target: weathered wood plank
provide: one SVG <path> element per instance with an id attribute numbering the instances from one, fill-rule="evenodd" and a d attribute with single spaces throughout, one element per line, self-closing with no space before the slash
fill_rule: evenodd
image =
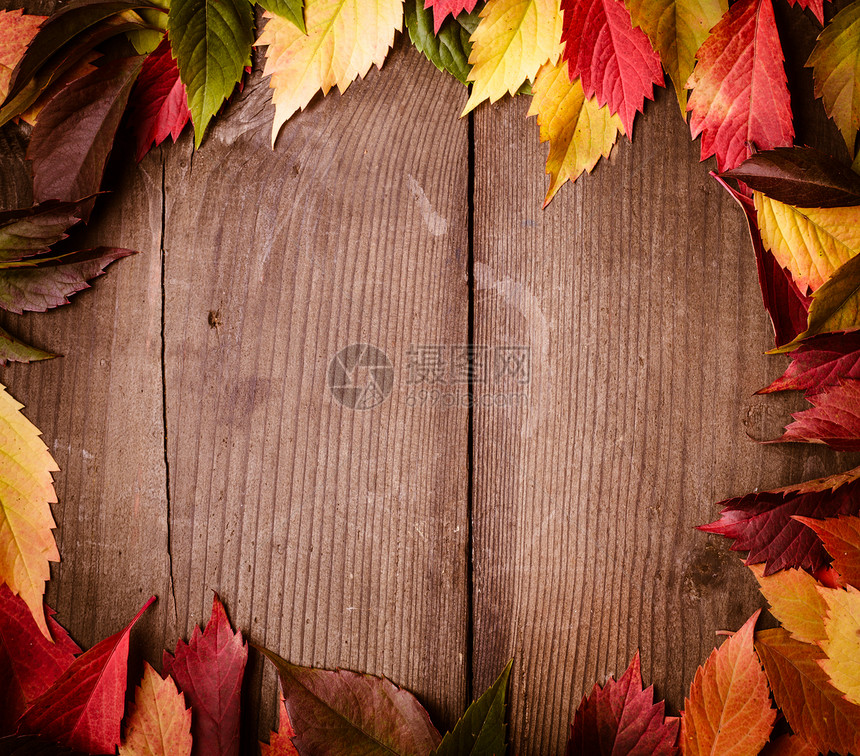
<path id="1" fill-rule="evenodd" d="M 271 114 L 265 82 L 256 81 L 193 156 L 188 138 L 170 152 L 166 166 L 165 289 L 165 363 L 173 573 L 181 634 L 208 616 L 213 588 L 225 599 L 234 622 L 256 640 L 295 662 L 381 673 L 412 689 L 445 724 L 461 713 L 466 698 L 466 409 L 410 408 L 403 378 L 409 345 L 465 343 L 467 331 L 467 128 L 457 117 L 466 90 L 434 69 L 401 40 L 383 69 L 352 85 L 346 97 L 331 95 L 289 121 L 273 153 L 268 142 Z M 389 356 L 396 370 L 393 394 L 373 410 L 357 411 L 337 404 L 325 386 L 330 359 L 353 342 L 375 344 Z M 260 731 L 271 725 L 272 673 L 268 671 Z"/>
<path id="2" fill-rule="evenodd" d="M 742 216 L 707 173 L 670 94 L 664 90 L 637 122 L 634 145 L 625 142 L 590 176 L 564 188 L 542 213 L 544 152 L 524 99 L 479 110 L 476 116 L 475 231 L 475 341 L 481 345 L 529 345 L 532 369 L 525 407 L 478 402 L 475 411 L 474 556 L 476 689 L 486 686 L 513 655 L 512 724 L 514 751 L 519 754 L 560 754 L 573 711 L 593 683 L 622 672 L 637 647 L 642 651 L 643 676 L 678 710 L 696 667 L 716 643 L 715 630 L 737 628 L 761 602 L 752 578 L 725 544 L 692 529 L 716 516 L 714 501 L 761 487 L 783 484 L 844 468 L 846 461 L 823 449 L 757 445 L 747 437 L 772 438 L 787 415 L 786 402 L 751 395 L 778 374 L 784 362 L 761 354 L 773 344 Z"/>

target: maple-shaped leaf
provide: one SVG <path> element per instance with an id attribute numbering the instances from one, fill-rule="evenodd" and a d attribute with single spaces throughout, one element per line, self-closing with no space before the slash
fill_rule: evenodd
<path id="1" fill-rule="evenodd" d="M 799 736 L 791 734 L 785 734 L 770 742 L 761 752 L 760 756 L 819 756 L 819 751 L 807 741 Z"/>
<path id="2" fill-rule="evenodd" d="M 473 84 L 470 96 L 462 115 L 466 114 L 487 99 L 494 103 L 506 94 L 516 94 L 525 80 L 533 81 L 542 65 L 548 61 L 555 65 L 561 52 L 562 16 L 558 0 L 489 0 L 480 12 L 481 21 L 471 37 L 472 48 L 469 58 L 471 68 L 468 78 Z"/>
<path id="3" fill-rule="evenodd" d="M 818 642 L 826 657 L 818 662 L 833 685 L 844 694 L 847 701 L 860 706 L 860 591 L 850 585 L 843 589 L 820 588 L 819 592 L 826 603 L 827 611 L 824 623 L 826 637 Z"/>
<path id="4" fill-rule="evenodd" d="M 57 355 L 34 347 L 23 342 L 13 336 L 0 327 L 0 365 L 5 365 L 9 362 L 17 362 L 26 363 L 55 358 Z"/>
<path id="5" fill-rule="evenodd" d="M 260 742 L 260 746 L 261 756 L 300 756 L 291 738 L 296 734 L 292 727 L 283 697 L 281 696 L 279 700 L 279 721 L 277 733 L 273 731 L 270 735 L 270 741 L 268 744 Z"/>
<path id="6" fill-rule="evenodd" d="M 124 710 L 130 630 L 143 613 L 154 601 L 152 596 L 124 629 L 97 644 L 74 660 L 52 686 L 33 702 L 19 721 L 19 732 L 36 734 L 71 748 L 97 754 L 113 753 L 120 740 L 120 726 Z"/>
<path id="7" fill-rule="evenodd" d="M 447 16 L 455 18 L 462 13 L 472 13 L 476 7 L 477 0 L 423 0 L 423 7 L 427 10 L 432 10 L 434 22 L 433 27 L 434 34 L 438 34 L 441 27 Z"/>
<path id="8" fill-rule="evenodd" d="M 67 237 L 66 231 L 81 220 L 83 213 L 80 202 L 60 202 L 52 200 L 29 207 L 0 212 L 0 263 L 15 260 L 45 252 L 55 243 Z"/>
<path id="9" fill-rule="evenodd" d="M 492 686 L 481 696 L 471 704 L 452 730 L 446 733 L 438 747 L 430 756 L 482 756 L 492 754 L 503 756 L 507 753 L 505 715 L 507 686 L 512 664 L 511 660 Z"/>
<path id="10" fill-rule="evenodd" d="M 813 408 L 791 414 L 795 421 L 786 426 L 784 435 L 776 441 L 783 442 L 823 443 L 837 450 L 846 451 L 860 450 L 860 380 L 843 380 L 836 385 L 828 387 L 808 398 Z"/>
<path id="11" fill-rule="evenodd" d="M 764 245 L 772 252 L 779 263 L 790 271 L 801 291 L 815 291 L 831 278 L 837 269 L 860 252 L 860 207 L 799 208 L 776 201 L 758 192 L 754 192 L 754 201 L 757 213 L 758 223 Z"/>
<path id="12" fill-rule="evenodd" d="M 69 638 L 67 633 L 51 616 L 48 609 L 47 622 L 51 639 L 45 638 L 26 603 L 18 596 L 14 596 L 6 584 L 0 586 L 0 679 L 3 683 L 0 687 L 0 734 L 12 733 L 17 720 L 26 709 L 28 704 L 47 690 L 71 664 L 81 649 Z"/>
<path id="13" fill-rule="evenodd" d="M 278 16 L 266 13 L 267 21 L 256 44 L 267 47 L 264 75 L 271 77 L 270 86 L 274 91 L 272 99 L 275 109 L 272 136 L 273 147 L 282 126 L 293 114 L 307 106 L 319 90 L 325 95 L 336 85 L 342 94 L 355 78 L 365 76 L 374 63 L 380 69 L 394 40 L 395 31 L 401 29 L 403 14 L 403 0 L 380 0 L 368 8 L 359 0 L 306 0 L 305 19 L 307 34 L 303 34 L 294 24 Z"/>
<path id="14" fill-rule="evenodd" d="M 0 14 L 0 103 L 6 98 L 13 70 L 20 60 L 30 42 L 35 35 L 40 25 L 48 17 L 37 15 L 24 15 L 22 10 L 3 11 Z"/>
<path id="15" fill-rule="evenodd" d="M 754 628 L 760 611 L 756 611 L 738 632 L 711 653 L 704 665 L 698 668 L 681 716 L 681 735 L 682 749 L 685 756 L 698 756 L 708 754 L 732 753 L 736 756 L 756 756 L 768 740 L 776 717 L 776 712 L 771 705 L 767 679 L 753 647 Z"/>
<path id="16" fill-rule="evenodd" d="M 814 531 L 833 560 L 833 566 L 839 575 L 843 584 L 849 584 L 856 587 L 860 586 L 860 517 L 842 517 L 823 519 L 814 519 L 802 517 L 795 518 Z"/>
<path id="17" fill-rule="evenodd" d="M 619 132 L 624 130 L 619 116 L 610 114 L 608 106 L 599 106 L 595 98 L 586 98 L 580 79 L 571 82 L 568 76 L 566 63 L 544 64 L 533 84 L 533 98 L 528 115 L 537 115 L 541 142 L 550 142 L 546 171 L 552 178 L 544 203 L 544 208 L 567 180 L 574 180 L 584 171 L 590 172 L 601 157 L 609 155 Z"/>
<path id="18" fill-rule="evenodd" d="M 792 361 L 782 376 L 766 387 L 755 393 L 763 394 L 787 390 L 800 390 L 815 394 L 827 387 L 835 385 L 843 379 L 860 379 L 860 332 L 817 337 L 803 344 L 791 354 Z"/>
<path id="19" fill-rule="evenodd" d="M 183 694 L 178 691 L 171 677 L 163 678 L 145 661 L 143 677 L 135 692 L 135 698 L 125 722 L 125 734 L 119 749 L 119 756 L 190 756 L 192 747 L 191 726 L 192 717 L 190 709 L 186 709 Z"/>
<path id="20" fill-rule="evenodd" d="M 740 165 L 750 154 L 750 144 L 762 150 L 791 145 L 794 137 L 790 100 L 783 63 L 783 56 L 773 12 L 772 0 L 740 0 L 730 7 L 697 53 L 698 63 L 686 85 L 693 90 L 686 108 L 692 112 L 690 126 L 693 139 L 702 134 L 701 160 L 715 154 L 719 170 L 724 171 Z"/>
<path id="21" fill-rule="evenodd" d="M 0 737 L 0 756 L 89 756 L 33 735 L 11 735 L 4 737 Z"/>
<path id="22" fill-rule="evenodd" d="M 187 98 L 195 133 L 195 146 L 199 148 L 208 124 L 241 80 L 246 66 L 250 65 L 253 40 L 253 9 L 248 0 L 171 0 L 168 18 L 168 35 L 173 56 L 177 62 L 181 78 L 186 87 Z"/>
<path id="23" fill-rule="evenodd" d="M 852 4 L 840 11 L 822 31 L 806 65 L 813 68 L 814 90 L 816 96 L 821 98 L 827 113 L 836 123 L 852 155 L 854 151 L 856 135 L 860 124 L 860 0 L 856 0 Z"/>
<path id="24" fill-rule="evenodd" d="M 426 756 L 440 743 L 441 737 L 431 722 L 427 712 L 409 692 L 396 686 L 387 678 L 341 670 L 332 671 L 293 665 L 267 649 L 256 647 L 276 666 L 290 719 L 296 733 L 292 739 L 301 754 L 309 756 L 337 756 L 345 752 L 384 756 L 393 753 L 399 756 Z"/>
<path id="25" fill-rule="evenodd" d="M 765 576 L 763 564 L 754 564 L 749 566 L 759 583 L 761 591 L 770 605 L 772 614 L 793 637 L 802 642 L 812 643 L 826 637 L 824 626 L 824 614 L 827 605 L 818 591 L 818 583 L 814 577 L 804 570 L 795 568 L 787 569 Z"/>
<path id="26" fill-rule="evenodd" d="M 55 525 L 49 506 L 57 501 L 51 473 L 59 470 L 42 439 L 40 432 L 20 411 L 23 407 L 0 384 L 0 448 L 4 449 L 0 461 L 0 582 L 5 583 L 14 594 L 20 595 L 29 608 L 42 634 L 47 638 L 51 638 L 43 607 L 44 586 L 50 575 L 49 561 L 59 561 L 59 556 L 52 532 Z"/>
<path id="27" fill-rule="evenodd" d="M 292 22 L 301 32 L 306 33 L 306 28 L 304 18 L 304 0 L 258 0 L 259 5 L 274 15 L 280 16 Z"/>
<path id="28" fill-rule="evenodd" d="M 37 202 L 51 200 L 74 201 L 98 193 L 107 159 L 133 84 L 143 62 L 143 58 L 120 58 L 107 64 L 92 73 L 71 83 L 54 97 L 43 109 L 33 130 L 27 155 L 33 161 L 34 197 Z"/>
<path id="29" fill-rule="evenodd" d="M 471 48 L 469 40 L 470 32 L 456 19 L 447 19 L 434 34 L 430 10 L 424 9 L 423 0 L 404 0 L 404 15 L 407 29 L 413 45 L 421 52 L 440 70 L 449 73 L 466 85 L 469 68 L 468 59 Z"/>
<path id="30" fill-rule="evenodd" d="M 807 314 L 810 299 L 802 293 L 791 276 L 776 260 L 772 253 L 764 247 L 758 227 L 757 214 L 752 199 L 740 193 L 727 184 L 724 179 L 712 172 L 711 174 L 739 205 L 745 214 L 756 261 L 759 283 L 765 308 L 770 317 L 774 331 L 776 346 L 781 346 L 790 342 L 802 331 L 806 328 L 808 318 Z"/>
<path id="31" fill-rule="evenodd" d="M 179 76 L 179 70 L 171 54 L 169 45 L 166 39 L 147 58 L 142 67 L 129 103 L 130 119 L 134 125 L 137 145 L 136 159 L 140 161 L 153 145 L 158 146 L 170 135 L 175 142 L 192 115 L 187 104 L 186 89 Z"/>
<path id="32" fill-rule="evenodd" d="M 118 248 L 99 247 L 89 250 L 53 256 L 29 258 L 25 261 L 0 263 L 0 308 L 19 314 L 24 311 L 43 311 L 69 302 L 68 297 L 77 292 L 90 287 L 87 281 L 102 274 L 106 266 L 116 260 L 136 253 L 132 250 Z"/>
<path id="33" fill-rule="evenodd" d="M 730 548 L 736 551 L 749 551 L 745 564 L 765 563 L 765 576 L 789 567 L 801 567 L 814 572 L 828 564 L 828 557 L 821 542 L 811 530 L 792 518 L 796 515 L 818 518 L 860 514 L 860 467 L 848 472 L 771 491 L 753 493 L 721 502 L 722 516 L 718 521 L 698 528 L 703 531 L 722 535 L 735 541 Z"/>
<path id="34" fill-rule="evenodd" d="M 664 702 L 653 702 L 653 686 L 643 689 L 639 654 L 638 650 L 624 674 L 617 682 L 611 676 L 603 688 L 596 684 L 589 696 L 583 698 L 571 724 L 566 756 L 613 756 L 623 754 L 627 756 L 673 756 L 678 753 L 677 743 L 679 726 L 678 719 L 664 717 Z"/>
<path id="35" fill-rule="evenodd" d="M 840 692 L 832 686 L 819 663 L 825 656 L 817 645 L 803 643 L 794 639 L 782 627 L 758 632 L 755 638 L 755 647 L 764 666 L 774 699 L 794 732 L 825 754 L 832 750 L 841 754 L 860 752 L 860 708 L 846 700 Z"/>
<path id="36" fill-rule="evenodd" d="M 196 625 L 189 644 L 179 640 L 173 656 L 164 652 L 163 672 L 172 676 L 185 696 L 193 711 L 192 728 L 194 756 L 236 756 L 239 752 L 240 691 L 247 658 L 247 647 L 240 632 L 233 630 L 219 597 L 215 593 L 210 619 L 203 633 Z"/>
<path id="37" fill-rule="evenodd" d="M 721 19 L 728 7 L 728 0 L 628 0 L 626 4 L 629 10 L 633 24 L 645 32 L 673 83 L 683 117 L 686 121 L 687 105 L 687 83 L 695 65 L 696 53 L 707 38 L 710 30 Z"/>
<path id="38" fill-rule="evenodd" d="M 737 179 L 744 182 L 752 189 L 780 202 L 797 207 L 837 207 L 860 205 L 860 175 L 841 162 L 813 148 L 796 146 L 788 148 L 782 148 L 756 153 L 736 168 L 725 172 L 723 176 Z"/>
<path id="39" fill-rule="evenodd" d="M 636 112 L 643 110 L 645 98 L 653 99 L 653 85 L 663 85 L 663 76 L 659 56 L 655 53 L 645 33 L 632 25 L 630 14 L 622 0 L 560 0 L 563 16 L 563 60 L 568 63 L 570 80 L 580 77 L 586 97 L 596 96 L 598 105 L 608 104 L 610 113 L 618 114 L 628 137 L 632 137 L 633 122 Z"/>

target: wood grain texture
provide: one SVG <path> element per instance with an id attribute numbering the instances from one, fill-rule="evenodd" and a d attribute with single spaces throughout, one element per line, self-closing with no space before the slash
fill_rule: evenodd
<path id="1" fill-rule="evenodd" d="M 467 410 L 408 406 L 403 378 L 409 345 L 466 343 L 467 331 L 467 128 L 456 116 L 465 101 L 465 89 L 436 71 L 401 40 L 383 69 L 352 85 L 347 96 L 330 95 L 287 123 L 272 153 L 267 83 L 256 80 L 193 156 L 187 136 L 169 154 L 166 165 L 165 290 L 165 362 L 173 572 L 181 635 L 208 616 L 213 588 L 224 598 L 235 624 L 255 640 L 296 663 L 343 667 L 383 674 L 414 691 L 443 724 L 451 724 L 466 705 Z M 347 409 L 334 400 L 325 386 L 329 361 L 342 347 L 365 342 L 383 349 L 395 366 L 395 390 L 386 402 L 365 412 Z M 274 674 L 267 668 L 260 731 L 268 735 L 274 698 Z"/>
<path id="2" fill-rule="evenodd" d="M 696 669 L 716 642 L 715 630 L 735 630 L 762 603 L 755 582 L 726 544 L 693 529 L 717 516 L 713 503 L 726 497 L 844 469 L 847 459 L 819 448 L 758 445 L 751 440 L 776 436 L 792 401 L 751 396 L 784 368 L 784 359 L 761 354 L 774 343 L 757 285 L 755 266 L 741 212 L 708 175 L 670 94 L 663 89 L 636 124 L 634 145 L 625 140 L 592 174 L 563 189 L 542 213 L 544 152 L 524 98 L 476 112 L 475 227 L 475 342 L 483 345 L 529 345 L 533 367 L 524 407 L 478 401 L 474 421 L 474 630 L 476 690 L 487 686 L 512 655 L 512 732 L 514 753 L 547 755 L 562 752 L 569 721 L 583 694 L 611 674 L 621 674 L 637 648 L 641 648 L 643 675 L 677 712 Z"/>

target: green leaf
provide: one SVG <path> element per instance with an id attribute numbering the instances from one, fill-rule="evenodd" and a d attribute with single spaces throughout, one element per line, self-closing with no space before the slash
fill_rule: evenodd
<path id="1" fill-rule="evenodd" d="M 496 681 L 479 699 L 472 703 L 452 731 L 446 734 L 438 748 L 433 752 L 432 756 L 504 756 L 507 750 L 506 741 L 505 709 L 507 685 L 512 664 L 510 660 Z"/>
<path id="2" fill-rule="evenodd" d="M 294 23 L 303 33 L 307 33 L 304 18 L 304 0 L 258 0 L 258 4 L 266 10 L 274 14 L 282 17 Z"/>
<path id="3" fill-rule="evenodd" d="M 469 70 L 468 58 L 471 50 L 469 39 L 470 33 L 467 28 L 456 19 L 447 17 L 441 26 L 438 35 L 434 35 L 434 27 L 432 11 L 425 9 L 423 0 L 406 0 L 404 7 L 406 23 L 410 38 L 415 47 L 441 71 L 449 73 L 462 83 L 467 85 L 467 77 Z"/>
<path id="4" fill-rule="evenodd" d="M 185 85 L 195 133 L 195 146 L 199 147 L 208 124 L 241 79 L 245 66 L 250 65 L 253 36 L 253 10 L 249 0 L 172 0 L 168 18 L 168 32 L 172 53 L 177 62 L 181 79 Z"/>
<path id="5" fill-rule="evenodd" d="M 29 345 L 19 340 L 0 327 L 0 365 L 5 365 L 9 362 L 17 362 L 26 363 L 55 358 L 57 355 L 39 349 Z"/>

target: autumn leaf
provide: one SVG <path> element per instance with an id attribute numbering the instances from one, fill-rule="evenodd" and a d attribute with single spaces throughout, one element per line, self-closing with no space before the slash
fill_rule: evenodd
<path id="1" fill-rule="evenodd" d="M 57 355 L 34 347 L 23 342 L 13 336 L 0 327 L 0 365 L 4 365 L 10 362 L 15 362 L 26 363 L 55 358 Z"/>
<path id="2" fill-rule="evenodd" d="M 837 689 L 832 686 L 819 663 L 825 656 L 817 645 L 802 643 L 793 639 L 783 627 L 756 632 L 755 646 L 764 667 L 775 700 L 794 732 L 802 737 L 824 754 L 831 750 L 843 754 L 860 752 L 860 708 L 847 701 Z"/>
<path id="3" fill-rule="evenodd" d="M 49 200 L 74 201 L 96 194 L 99 190 L 107 159 L 133 84 L 144 60 L 137 57 L 118 59 L 73 82 L 51 99 L 41 112 L 31 137 L 27 155 L 33 162 L 34 184 L 34 198 L 38 203 Z"/>
<path id="4" fill-rule="evenodd" d="M 278 732 L 271 732 L 269 744 L 260 742 L 260 746 L 261 756 L 300 756 L 293 743 L 292 738 L 295 734 L 290 722 L 283 697 L 281 696 L 279 702 L 279 719 Z"/>
<path id="5" fill-rule="evenodd" d="M 678 738 L 679 722 L 677 718 L 664 718 L 664 702 L 653 703 L 653 685 L 643 690 L 638 650 L 624 674 L 617 682 L 611 676 L 602 689 L 597 683 L 589 696 L 583 697 L 570 728 L 570 734 L 565 756 L 612 756 L 616 754 L 631 756 L 673 756 L 679 752 L 676 743 Z"/>
<path id="6" fill-rule="evenodd" d="M 833 566 L 839 575 L 843 584 L 849 584 L 855 587 L 860 586 L 860 517 L 842 517 L 823 519 L 816 519 L 801 517 L 795 517 L 798 521 L 811 528 L 822 542 L 824 547 L 833 559 Z"/>
<path id="7" fill-rule="evenodd" d="M 826 112 L 835 122 L 843 136 L 850 152 L 854 154 L 856 134 L 860 125 L 860 0 L 856 0 L 852 4 L 840 11 L 821 33 L 806 65 L 813 68 L 814 90 L 816 96 L 822 99 Z"/>
<path id="8" fill-rule="evenodd" d="M 247 657 L 247 647 L 240 632 L 234 632 L 219 597 L 215 593 L 210 620 L 202 634 L 196 625 L 189 643 L 178 641 L 174 655 L 164 652 L 163 673 L 172 676 L 194 712 L 192 723 L 193 749 L 195 756 L 236 756 L 239 752 L 240 690 Z"/>
<path id="9" fill-rule="evenodd" d="M 860 333 L 848 333 L 844 334 L 819 336 L 803 344 L 791 354 L 792 361 L 782 376 L 766 387 L 755 393 L 764 394 L 787 390 L 800 390 L 813 394 L 818 393 L 826 387 L 835 385 L 843 379 L 860 379 Z"/>
<path id="10" fill-rule="evenodd" d="M 469 40 L 470 32 L 456 19 L 447 19 L 434 34 L 432 24 L 431 13 L 423 7 L 423 0 L 404 0 L 404 14 L 407 28 L 412 44 L 440 70 L 450 74 L 466 85 L 469 68 L 468 59 L 471 46 Z"/>
<path id="11" fill-rule="evenodd" d="M 546 171 L 552 178 L 544 203 L 544 208 L 567 180 L 574 180 L 584 171 L 591 171 L 601 156 L 608 156 L 616 140 L 618 132 L 624 130 L 619 116 L 610 114 L 608 106 L 599 106 L 594 98 L 586 98 L 580 81 L 571 82 L 568 77 L 566 64 L 562 62 L 556 65 L 544 64 L 533 84 L 533 98 L 528 115 L 537 115 L 541 142 L 550 142 Z"/>
<path id="12" fill-rule="evenodd" d="M 184 698 L 170 677 L 163 678 L 145 661 L 143 678 L 136 690 L 134 703 L 131 707 L 125 723 L 125 735 L 119 749 L 119 756 L 189 756 L 192 748 L 191 727 L 191 710 L 185 708 Z"/>
<path id="13" fill-rule="evenodd" d="M 819 588 L 819 592 L 826 603 L 827 611 L 824 623 L 826 636 L 818 643 L 826 657 L 820 660 L 820 664 L 833 686 L 843 693 L 848 701 L 856 705 L 860 705 L 860 592 L 851 585 L 844 589 Z"/>
<path id="14" fill-rule="evenodd" d="M 718 521 L 698 528 L 703 531 L 722 535 L 735 541 L 730 548 L 736 551 L 749 550 L 746 565 L 765 563 L 764 575 L 769 575 L 789 567 L 801 567 L 814 572 L 829 563 L 828 557 L 821 542 L 812 531 L 792 517 L 796 515 L 815 518 L 833 517 L 839 515 L 857 515 L 860 511 L 859 483 L 860 467 L 848 472 L 771 491 L 754 493 L 720 502 L 722 516 Z"/>
<path id="15" fill-rule="evenodd" d="M 153 53 L 149 55 L 143 64 L 130 100 L 129 108 L 130 120 L 134 124 L 137 146 L 136 160 L 140 161 L 153 145 L 158 146 L 169 136 L 176 141 L 192 115 L 188 107 L 185 87 L 179 76 L 179 70 L 171 54 L 166 38 Z"/>
<path id="16" fill-rule="evenodd" d="M 343 670 L 330 671 L 293 665 L 267 649 L 258 648 L 277 668 L 290 720 L 296 733 L 292 740 L 301 753 L 317 756 L 337 756 L 347 749 L 371 756 L 395 753 L 399 756 L 425 756 L 439 744 L 441 739 L 425 710 L 410 693 L 396 686 L 386 678 Z"/>
<path id="17" fill-rule="evenodd" d="M 441 27 L 447 16 L 455 18 L 462 13 L 472 13 L 476 7 L 477 0 L 424 0 L 423 7 L 427 10 L 432 10 L 434 22 L 433 27 L 434 34 L 438 34 Z"/>
<path id="18" fill-rule="evenodd" d="M 759 192 L 776 201 L 797 207 L 827 208 L 860 205 L 860 175 L 839 161 L 810 147 L 789 147 L 756 153 L 736 168 L 725 172 L 723 176 L 741 180 L 752 189 Z"/>
<path id="19" fill-rule="evenodd" d="M 374 0 L 372 5 L 362 0 L 307 0 L 305 7 L 306 35 L 301 32 L 289 21 L 267 13 L 267 20 L 256 46 L 267 46 L 264 75 L 271 77 L 270 87 L 274 90 L 272 100 L 276 108 L 271 138 L 273 146 L 283 124 L 297 111 L 306 107 L 319 90 L 325 95 L 336 85 L 342 94 L 355 78 L 365 76 L 373 64 L 380 68 L 394 40 L 394 33 L 401 28 L 403 15 L 403 0 Z"/>
<path id="20" fill-rule="evenodd" d="M 634 26 L 640 27 L 647 35 L 654 49 L 658 53 L 663 66 L 673 82 L 683 119 L 687 118 L 687 83 L 694 68 L 696 53 L 707 38 L 711 28 L 716 25 L 728 8 L 728 0 L 628 0 L 627 4 Z"/>
<path id="21" fill-rule="evenodd" d="M 819 751 L 807 741 L 797 735 L 785 734 L 775 740 L 770 742 L 762 751 L 760 756 L 819 756 Z"/>
<path id="22" fill-rule="evenodd" d="M 304 4 L 303 0 L 258 0 L 258 4 L 273 15 L 276 15 L 291 21 L 301 32 L 306 33 L 306 29 L 304 19 Z"/>
<path id="23" fill-rule="evenodd" d="M 0 756 L 87 756 L 78 751 L 75 751 L 32 735 L 12 735 L 5 737 L 0 737 Z"/>
<path id="24" fill-rule="evenodd" d="M 69 638 L 67 632 L 51 617 L 51 611 L 47 609 L 47 623 L 51 638 L 44 636 L 26 603 L 18 596 L 14 596 L 6 584 L 0 586 L 0 680 L 5 681 L 0 687 L 0 735 L 14 732 L 15 724 L 30 702 L 37 698 L 48 689 L 71 664 L 81 649 Z"/>
<path id="25" fill-rule="evenodd" d="M 751 144 L 762 150 L 791 145 L 794 137 L 790 100 L 783 63 L 783 58 L 771 0 L 740 0 L 730 7 L 697 53 L 698 63 L 686 85 L 693 89 L 687 107 L 692 113 L 690 124 L 693 139 L 702 134 L 701 160 L 715 154 L 720 172 L 739 166 L 749 156 Z"/>
<path id="26" fill-rule="evenodd" d="M 622 0 L 560 0 L 563 16 L 563 60 L 568 63 L 570 80 L 580 77 L 586 98 L 596 97 L 598 106 L 608 104 L 610 113 L 619 115 L 626 135 L 631 138 L 635 113 L 643 110 L 645 98 L 653 99 L 653 85 L 663 85 L 663 76 L 660 61 L 643 30 L 633 27 L 630 15 Z"/>
<path id="27" fill-rule="evenodd" d="M 13 70 L 23 55 L 27 46 L 35 35 L 40 25 L 48 17 L 37 15 L 24 15 L 22 10 L 5 11 L 0 11 L 0 102 L 6 99 Z"/>
<path id="28" fill-rule="evenodd" d="M 497 102 L 503 95 L 516 93 L 525 80 L 533 81 L 542 65 L 549 61 L 554 66 L 561 52 L 562 15 L 559 6 L 559 0 L 489 0 L 480 13 L 481 21 L 470 39 L 472 46 L 469 62 L 472 67 L 468 77 L 473 84 L 470 96 L 462 115 L 467 114 L 483 101 Z"/>
<path id="29" fill-rule="evenodd" d="M 823 443 L 837 450 L 846 451 L 860 450 L 860 381 L 844 380 L 836 385 L 828 387 L 808 398 L 813 408 L 791 414 L 795 421 L 786 426 L 784 435 L 776 441 L 784 442 Z"/>
<path id="30" fill-rule="evenodd" d="M 15 260 L 45 252 L 55 243 L 67 237 L 66 230 L 79 222 L 83 214 L 80 202 L 60 202 L 54 200 L 23 208 L 0 212 L 0 263 Z"/>
<path id="31" fill-rule="evenodd" d="M 754 201 L 757 213 L 758 223 L 764 245 L 772 251 L 777 261 L 790 271 L 801 291 L 815 291 L 831 278 L 837 269 L 860 251 L 860 207 L 800 208 L 778 202 L 758 192 L 754 192 Z"/>
<path id="32" fill-rule="evenodd" d="M 142 614 L 155 601 L 152 596 L 124 629 L 102 641 L 75 659 L 54 684 L 32 703 L 19 722 L 19 732 L 36 734 L 55 741 L 67 747 L 91 753 L 113 753 L 120 740 L 120 726 L 123 714 L 126 687 L 129 638 L 131 630 Z"/>
<path id="33" fill-rule="evenodd" d="M 771 613 L 794 638 L 803 642 L 812 643 L 826 637 L 824 626 L 825 601 L 818 592 L 818 583 L 814 577 L 804 570 L 795 568 L 787 569 L 768 575 L 764 575 L 764 568 L 761 564 L 749 565 L 759 584 L 761 591 L 771 607 Z"/>

